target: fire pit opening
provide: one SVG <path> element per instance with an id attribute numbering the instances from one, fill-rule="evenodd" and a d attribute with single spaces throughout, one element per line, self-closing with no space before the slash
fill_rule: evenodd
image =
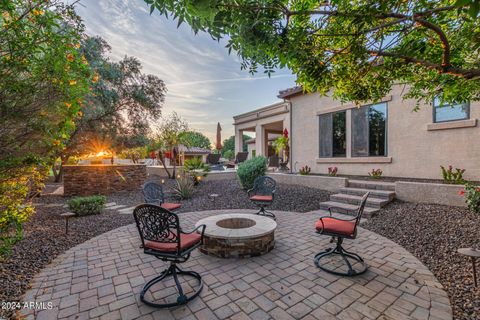
<path id="1" fill-rule="evenodd" d="M 240 229 L 249 228 L 257 224 L 254 220 L 245 218 L 228 218 L 226 219 L 220 220 L 216 222 L 216 225 L 223 228 L 230 229 Z"/>

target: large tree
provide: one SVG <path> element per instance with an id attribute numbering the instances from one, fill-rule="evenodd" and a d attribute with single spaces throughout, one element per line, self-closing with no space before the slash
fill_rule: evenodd
<path id="1" fill-rule="evenodd" d="M 91 92 L 85 99 L 81 110 L 83 114 L 70 138 L 66 142 L 66 147 L 60 154 L 62 163 L 66 162 L 70 156 L 101 151 L 97 149 L 106 149 L 118 151 L 124 148 L 131 148 L 148 144 L 146 137 L 150 131 L 149 122 L 156 120 L 160 117 L 166 90 L 164 82 L 156 76 L 142 73 L 140 61 L 133 57 L 126 57 L 117 62 L 111 60 L 108 56 L 111 47 L 102 38 L 96 37 L 85 38 L 82 44 L 81 51 L 95 74 Z M 61 166 L 59 172 L 55 171 L 58 180 L 61 176 Z"/>
<path id="2" fill-rule="evenodd" d="M 181 134 L 180 137 L 181 142 L 188 147 L 196 147 L 206 149 L 210 149 L 211 147 L 211 143 L 208 137 L 201 133 L 196 131 L 186 131 Z"/>
<path id="3" fill-rule="evenodd" d="M 480 0 L 391 0 L 379 1 L 361 0 L 357 1 L 341 0 L 267 0 L 263 1 L 245 0 L 232 1 L 224 0 L 181 1 L 167 0 L 145 0 L 152 12 L 156 10 L 165 15 L 171 14 L 180 23 L 187 22 L 195 32 L 202 31 L 208 32 L 215 40 L 226 37 L 228 50 L 234 50 L 242 60 L 242 68 L 255 72 L 260 65 L 270 74 L 277 67 L 287 67 L 297 75 L 297 81 L 307 91 L 318 91 L 323 95 L 333 90 L 333 96 L 344 101 L 363 102 L 380 99 L 387 94 L 394 83 L 409 84 L 406 97 L 429 101 L 438 95 L 446 102 L 470 100 L 480 100 L 480 21 L 477 17 L 480 7 Z"/>
<path id="4" fill-rule="evenodd" d="M 235 156 L 235 136 L 230 136 L 230 137 L 224 140 L 223 142 L 222 155 L 227 158 L 231 158 L 230 157 L 234 158 Z M 243 144 L 242 148 L 243 152 L 247 152 L 248 150 L 248 146 L 246 142 L 251 139 L 253 139 L 249 136 L 244 134 L 242 140 L 243 138 Z"/>
<path id="5" fill-rule="evenodd" d="M 40 1 L 6 0 L 0 2 L 0 151 L 0 230 L 0 254 L 8 249 L 21 235 L 21 225 L 34 210 L 29 199 L 35 194 L 46 171 L 44 169 L 52 155 L 63 148 L 63 141 L 69 137 L 78 118 L 83 96 L 87 93 L 91 80 L 91 72 L 86 61 L 81 59 L 80 42 L 83 32 L 81 21 L 72 8 L 59 1 Z"/>

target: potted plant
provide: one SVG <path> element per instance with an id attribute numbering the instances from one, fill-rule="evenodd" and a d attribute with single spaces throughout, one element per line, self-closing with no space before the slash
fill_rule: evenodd
<path id="1" fill-rule="evenodd" d="M 287 165 L 289 161 L 289 143 L 288 130 L 284 128 L 283 134 L 276 139 L 273 143 L 273 147 L 277 155 L 279 156 L 280 160 L 280 164 L 279 171 L 285 172 L 289 171 Z"/>

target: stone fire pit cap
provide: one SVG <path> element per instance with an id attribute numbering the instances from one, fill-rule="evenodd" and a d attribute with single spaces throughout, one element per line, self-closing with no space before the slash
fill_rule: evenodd
<path id="1" fill-rule="evenodd" d="M 202 224 L 206 225 L 205 232 L 205 236 L 212 238 L 233 239 L 245 239 L 259 237 L 273 232 L 276 228 L 277 224 L 273 219 L 255 214 L 239 213 L 233 213 L 229 214 L 222 214 L 208 217 L 200 220 L 196 223 L 195 228 Z M 236 229 L 224 228 L 217 225 L 217 222 L 228 219 L 234 219 L 234 218 L 254 220 L 255 224 L 249 227 Z"/>

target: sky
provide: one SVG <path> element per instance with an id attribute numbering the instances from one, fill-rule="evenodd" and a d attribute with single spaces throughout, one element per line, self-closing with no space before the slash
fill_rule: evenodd
<path id="1" fill-rule="evenodd" d="M 174 111 L 187 121 L 191 129 L 204 133 L 214 144 L 216 132 L 217 122 L 222 124 L 222 140 L 234 134 L 232 117 L 279 101 L 277 97 L 278 91 L 295 85 L 295 78 L 289 70 L 279 70 L 270 78 L 261 73 L 252 76 L 246 71 L 240 69 L 240 59 L 235 55 L 229 55 L 224 42 L 216 42 L 207 34 L 194 34 L 188 25 L 182 24 L 177 30 L 177 23 L 160 15 L 156 12 L 149 14 L 149 8 L 143 0 L 81 0 L 75 9 L 85 22 L 87 34 L 101 36 L 113 47 L 110 55 L 113 60 L 121 60 L 125 55 L 137 57 L 141 62 L 145 73 L 154 74 L 164 81 L 168 90 L 162 113 L 166 115 Z"/>

